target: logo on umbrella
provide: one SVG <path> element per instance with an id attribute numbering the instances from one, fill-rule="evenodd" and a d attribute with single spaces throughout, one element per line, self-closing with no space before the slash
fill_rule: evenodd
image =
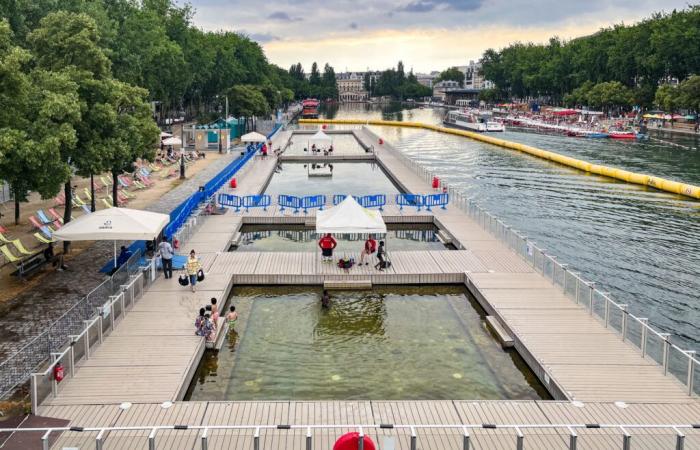
<path id="1" fill-rule="evenodd" d="M 112 229 L 112 224 L 111 220 L 106 220 L 103 224 L 102 226 L 98 227 L 98 229 Z"/>

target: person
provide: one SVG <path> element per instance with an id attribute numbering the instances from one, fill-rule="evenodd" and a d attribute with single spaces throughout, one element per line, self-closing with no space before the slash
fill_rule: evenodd
<path id="1" fill-rule="evenodd" d="M 266 144 L 263 144 L 261 149 L 262 159 L 266 159 L 268 150 L 268 148 Z"/>
<path id="2" fill-rule="evenodd" d="M 314 144 L 312 144 L 311 149 L 312 153 L 316 154 L 315 153 L 317 150 L 316 145 Z"/>
<path id="3" fill-rule="evenodd" d="M 331 144 L 328 150 L 328 154 L 332 154 L 333 150 L 333 145 Z"/>
<path id="4" fill-rule="evenodd" d="M 56 255 L 54 251 L 53 242 L 50 242 L 47 247 L 44 251 L 44 256 L 47 262 L 51 263 L 53 267 L 57 267 L 57 271 L 62 271 L 67 269 L 67 266 L 64 265 L 63 254 Z"/>
<path id="5" fill-rule="evenodd" d="M 166 279 L 172 278 L 172 259 L 174 255 L 173 249 L 171 245 L 168 241 L 168 237 L 166 236 L 163 241 L 159 242 L 158 248 L 162 261 L 164 275 Z"/>
<path id="6" fill-rule="evenodd" d="M 199 314 L 195 320 L 195 334 L 199 336 L 204 336 L 205 314 L 206 311 L 205 308 L 200 308 L 199 313 Z"/>
<path id="7" fill-rule="evenodd" d="M 216 318 L 214 318 L 212 307 L 212 305 L 206 305 L 205 308 L 205 316 L 209 316 L 212 323 L 213 328 L 216 329 L 217 327 L 217 323 L 216 319 L 218 319 L 218 313 Z"/>
<path id="8" fill-rule="evenodd" d="M 360 264 L 361 265 L 365 264 L 366 265 L 370 264 L 368 262 L 364 262 L 365 257 L 367 257 L 376 252 L 377 248 L 377 243 L 375 239 L 370 235 L 364 244 L 364 247 L 361 253 Z"/>
<path id="9" fill-rule="evenodd" d="M 212 316 L 212 320 L 216 323 L 219 316 L 220 315 L 219 310 L 217 304 L 217 299 L 215 298 L 211 298 L 211 304 Z"/>
<path id="10" fill-rule="evenodd" d="M 328 262 L 332 261 L 333 251 L 337 247 L 337 242 L 330 233 L 328 233 L 319 240 L 318 244 L 322 251 L 323 262 Z"/>
<path id="11" fill-rule="evenodd" d="M 329 308 L 330 306 L 330 296 L 327 290 L 324 290 L 323 293 L 321 300 L 321 304 L 322 308 Z"/>
<path id="12" fill-rule="evenodd" d="M 384 241 L 380 241 L 379 246 L 377 250 L 377 256 L 378 262 L 375 266 L 375 268 L 381 271 L 383 271 L 385 266 L 385 256 Z"/>
<path id="13" fill-rule="evenodd" d="M 127 262 L 132 255 L 132 252 L 125 246 L 121 246 L 120 251 L 120 253 L 117 259 L 117 267 L 120 267 Z"/>
<path id="14" fill-rule="evenodd" d="M 209 314 L 205 312 L 204 317 L 204 321 L 202 329 L 202 336 L 204 336 L 207 341 L 212 342 L 216 339 L 216 328 L 211 319 Z"/>
<path id="15" fill-rule="evenodd" d="M 228 321 L 229 327 L 231 330 L 234 329 L 235 322 L 236 322 L 238 318 L 238 314 L 234 305 L 231 305 L 229 311 L 226 316 L 226 320 Z"/>
<path id="16" fill-rule="evenodd" d="M 195 286 L 197 282 L 197 274 L 200 269 L 201 271 L 201 264 L 198 258 L 196 256 L 194 248 L 190 253 L 186 263 L 186 270 L 189 280 L 192 292 L 195 292 L 196 290 Z"/>

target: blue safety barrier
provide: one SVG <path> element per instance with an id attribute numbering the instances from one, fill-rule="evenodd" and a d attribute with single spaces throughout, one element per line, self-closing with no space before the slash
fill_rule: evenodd
<path id="1" fill-rule="evenodd" d="M 347 196 L 347 194 L 335 194 L 333 197 L 333 206 L 337 205 L 343 201 Z M 359 204 L 359 201 L 360 197 L 356 196 L 352 196 Z"/>
<path id="2" fill-rule="evenodd" d="M 271 199 L 270 195 L 265 194 L 261 195 L 250 195 L 243 198 L 243 204 L 247 212 L 251 208 L 258 207 L 262 207 L 266 212 L 268 205 L 269 207 L 271 203 Z"/>
<path id="3" fill-rule="evenodd" d="M 400 206 L 400 210 L 402 210 L 404 206 L 410 206 L 417 207 L 417 210 L 420 211 L 421 207 L 424 206 L 424 196 L 416 194 L 396 194 L 396 203 Z"/>
<path id="4" fill-rule="evenodd" d="M 220 193 L 217 200 L 219 205 L 222 207 L 234 208 L 237 213 L 242 205 L 242 200 L 240 196 L 235 195 Z"/>
<path id="5" fill-rule="evenodd" d="M 326 201 L 326 195 L 314 195 L 312 196 L 306 196 L 301 199 L 301 207 L 303 208 L 305 215 L 308 211 L 308 209 L 317 208 L 322 210 L 325 205 Z"/>
<path id="6" fill-rule="evenodd" d="M 278 205 L 281 207 L 279 211 L 283 211 L 287 208 L 293 208 L 295 213 L 297 213 L 301 207 L 302 201 L 300 197 L 289 195 L 278 195 Z"/>
<path id="7" fill-rule="evenodd" d="M 443 209 L 446 209 L 446 206 L 449 202 L 449 194 L 445 193 L 439 194 L 433 194 L 425 195 L 423 199 L 423 203 L 427 210 L 430 211 L 432 206 L 439 206 Z"/>
<path id="8" fill-rule="evenodd" d="M 377 207 L 381 211 L 386 204 L 386 195 L 382 194 L 378 194 L 374 195 L 369 195 L 358 198 L 358 203 L 362 206 L 366 208 Z"/>

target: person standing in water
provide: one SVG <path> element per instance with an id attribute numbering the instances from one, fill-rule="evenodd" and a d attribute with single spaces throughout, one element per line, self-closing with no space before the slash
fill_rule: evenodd
<path id="1" fill-rule="evenodd" d="M 229 311 L 226 316 L 226 320 L 227 320 L 229 325 L 229 329 L 232 330 L 234 329 L 234 326 L 238 318 L 238 314 L 234 305 L 231 305 Z"/>
<path id="2" fill-rule="evenodd" d="M 322 308 L 329 308 L 330 306 L 330 296 L 327 290 L 324 290 L 323 293 L 321 300 L 321 304 Z"/>

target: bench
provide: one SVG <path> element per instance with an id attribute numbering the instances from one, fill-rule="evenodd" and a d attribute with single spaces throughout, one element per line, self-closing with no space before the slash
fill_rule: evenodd
<path id="1" fill-rule="evenodd" d="M 47 263 L 45 258 L 42 253 L 37 253 L 22 260 L 18 262 L 14 262 L 16 269 L 11 275 L 16 276 L 21 279 L 31 275 L 35 273 L 40 269 Z"/>

